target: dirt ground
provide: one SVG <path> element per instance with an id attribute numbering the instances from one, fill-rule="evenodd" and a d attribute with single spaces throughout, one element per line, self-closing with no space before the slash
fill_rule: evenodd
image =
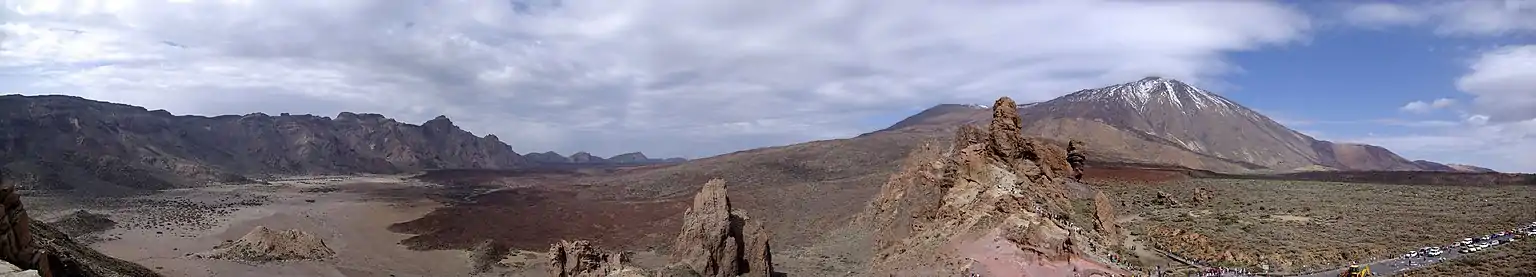
<path id="1" fill-rule="evenodd" d="M 1117 200 L 1120 218 L 1134 218 L 1121 224 L 1149 245 L 1217 265 L 1284 272 L 1336 267 L 1349 261 L 1363 261 L 1400 254 L 1421 247 L 1446 245 L 1459 238 L 1501 230 L 1536 219 L 1536 186 L 1450 186 L 1374 184 L 1301 181 L 1215 179 L 1189 179 L 1157 183 L 1096 185 Z M 1211 199 L 1195 201 L 1196 190 L 1208 191 Z"/>
<path id="2" fill-rule="evenodd" d="M 426 197 L 396 197 L 390 196 L 404 189 L 434 190 L 434 185 L 407 180 L 401 176 L 344 176 L 294 178 L 269 181 L 270 185 L 235 185 L 172 190 L 146 196 L 100 201 L 45 195 L 29 195 L 23 198 L 33 216 L 48 221 L 80 209 L 108 215 L 121 225 L 97 235 L 105 239 L 90 245 L 105 254 L 144 265 L 169 276 L 471 276 L 467 250 L 416 251 L 399 243 L 411 235 L 388 231 L 388 225 L 417 219 L 442 205 Z M 207 251 L 224 241 L 237 239 L 257 226 L 279 229 L 298 229 L 316 235 L 337 252 L 336 258 L 322 261 L 299 261 L 256 263 L 194 258 L 188 254 Z"/>

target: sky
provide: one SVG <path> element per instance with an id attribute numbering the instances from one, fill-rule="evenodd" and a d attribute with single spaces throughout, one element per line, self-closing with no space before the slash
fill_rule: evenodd
<path id="1" fill-rule="evenodd" d="M 0 8 L 0 94 L 64 94 L 195 115 L 287 113 L 333 116 L 344 111 L 377 113 L 415 124 L 443 114 L 477 135 L 494 134 L 520 152 L 588 152 L 604 156 L 640 150 L 653 157 L 703 157 L 752 148 L 848 137 L 886 127 L 904 117 L 940 103 L 985 103 L 1004 95 L 1022 102 L 1045 101 L 1077 90 L 1133 81 L 1151 75 L 1175 78 L 1221 94 L 1316 138 L 1384 146 L 1407 158 L 1477 165 L 1504 171 L 1536 172 L 1536 1 L 1173 1 L 837 0 L 815 1 L 664 0 L 331 0 L 115 1 L 5 0 Z"/>

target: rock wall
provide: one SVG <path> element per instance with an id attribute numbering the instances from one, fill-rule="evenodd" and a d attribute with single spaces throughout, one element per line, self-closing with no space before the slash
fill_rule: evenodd
<path id="1" fill-rule="evenodd" d="M 418 125 L 404 123 L 376 114 L 340 113 L 334 118 L 306 115 L 288 115 L 270 116 L 262 113 L 209 117 L 172 115 L 163 111 L 149 111 L 139 107 L 95 101 L 69 96 L 27 96 L 8 95 L 0 97 L 0 170 L 18 173 L 23 187 L 47 189 L 77 189 L 85 193 L 96 193 L 110 189 L 161 189 L 215 182 L 244 181 L 242 175 L 281 174 L 397 173 L 442 168 L 512 168 L 529 163 L 494 135 L 481 137 L 461 129 L 446 117 L 438 117 Z"/>

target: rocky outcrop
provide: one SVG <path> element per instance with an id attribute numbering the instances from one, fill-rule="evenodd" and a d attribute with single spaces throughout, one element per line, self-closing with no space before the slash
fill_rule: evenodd
<path id="1" fill-rule="evenodd" d="M 683 226 L 671 249 L 671 263 L 663 268 L 647 270 L 630 265 L 623 254 L 600 251 L 587 240 L 563 241 L 552 246 L 549 252 L 551 275 L 559 277 L 614 276 L 636 276 L 767 277 L 773 272 L 770 243 L 771 235 L 760 221 L 751 219 L 742 211 L 732 209 L 726 194 L 724 179 L 712 179 L 695 195 L 693 205 L 683 214 Z"/>
<path id="2" fill-rule="evenodd" d="M 318 260 L 334 257 L 336 253 L 331 249 L 319 238 L 309 233 L 294 229 L 277 231 L 262 226 L 258 226 L 238 240 L 222 243 L 210 252 L 200 253 L 196 256 L 206 258 L 239 260 L 246 261 Z"/>
<path id="3" fill-rule="evenodd" d="M 32 221 L 22 205 L 19 195 L 15 192 L 16 188 L 8 183 L 5 175 L 0 174 L 0 261 L 20 269 L 29 270 L 40 276 L 53 277 L 71 276 L 92 277 L 138 276 L 155 277 L 160 275 L 140 265 L 106 256 L 72 239 L 67 235 L 43 223 Z"/>
<path id="4" fill-rule="evenodd" d="M 341 113 L 334 118 L 305 115 L 270 116 L 262 113 L 209 117 L 172 115 L 163 111 L 149 111 L 139 107 L 95 101 L 69 96 L 30 96 L 8 95 L 0 98 L 0 170 L 12 172 L 24 187 L 47 189 L 73 189 L 93 193 L 121 190 L 158 189 L 198 185 L 210 182 L 242 182 L 246 175 L 281 174 L 399 173 L 442 168 L 511 168 L 526 164 L 524 158 L 494 136 L 478 137 L 457 127 L 450 119 L 441 116 L 419 125 L 402 123 L 377 114 Z"/>
<path id="5" fill-rule="evenodd" d="M 1070 140 L 1068 144 L 1067 155 L 1067 161 L 1073 169 L 1072 175 L 1073 179 L 1081 180 L 1086 161 L 1085 146 L 1083 142 L 1078 140 Z"/>
<path id="6" fill-rule="evenodd" d="M 727 197 L 724 179 L 715 179 L 706 183 L 700 192 L 695 195 L 692 207 L 685 211 L 683 227 L 672 248 L 672 262 L 690 269 L 701 276 L 770 276 L 772 271 L 769 244 L 769 236 L 761 224 L 747 217 L 740 211 L 733 211 Z"/>
<path id="7" fill-rule="evenodd" d="M 1190 203 L 1193 205 L 1201 205 L 1206 203 L 1210 201 L 1215 197 L 1213 192 L 1204 188 L 1196 188 L 1191 199 Z"/>
<path id="8" fill-rule="evenodd" d="M 0 213 L 0 260 L 4 260 L 23 268 L 36 269 L 47 272 L 48 258 L 44 250 L 34 245 L 34 236 L 31 232 L 33 223 L 23 207 L 18 194 L 15 193 L 15 187 L 0 187 L 0 201 L 3 201 L 3 213 Z"/>
<path id="9" fill-rule="evenodd" d="M 25 270 L 18 267 L 2 260 L 0 260 L 0 277 L 41 277 L 40 273 L 36 270 Z"/>
<path id="10" fill-rule="evenodd" d="M 1107 195 L 1101 191 L 1095 193 L 1092 204 L 1095 210 L 1094 216 L 1096 227 L 1101 234 L 1106 237 L 1111 239 L 1111 241 L 1118 241 L 1120 234 L 1114 208 L 1114 202 L 1109 199 Z"/>
<path id="11" fill-rule="evenodd" d="M 551 258 L 549 265 L 551 276 L 558 277 L 636 277 L 647 276 L 643 270 L 629 265 L 626 256 L 621 253 L 606 253 L 595 248 L 590 241 L 583 240 L 569 241 L 562 241 L 552 246 L 548 253 Z"/>
<path id="12" fill-rule="evenodd" d="M 857 221 L 875 226 L 876 253 L 871 263 L 873 275 L 961 276 L 973 273 L 985 276 L 1071 276 L 1074 272 L 1107 276 L 1118 271 L 1101 262 L 1111 247 L 1118 244 L 1118 229 L 1114 224 L 1112 202 L 1101 193 L 1092 194 L 1094 199 L 1073 199 L 1068 197 L 1069 182 L 1075 174 L 1065 149 L 1041 139 L 1023 137 L 1015 103 L 1004 96 L 993 105 L 993 118 L 985 131 L 968 125 L 958 128 L 949 150 L 941 151 L 931 144 L 913 152 Z M 1098 226 L 1073 226 L 1072 218 L 1093 219 L 1087 223 Z M 1071 208 L 1078 205 L 1095 207 L 1088 210 Z M 1092 190 L 1083 186 L 1075 186 L 1073 190 Z"/>

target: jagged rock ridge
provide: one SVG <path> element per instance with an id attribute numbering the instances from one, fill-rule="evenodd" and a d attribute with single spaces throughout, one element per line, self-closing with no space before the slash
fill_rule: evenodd
<path id="1" fill-rule="evenodd" d="M 527 164 L 524 158 L 493 135 L 478 137 L 457 127 L 448 118 L 440 116 L 419 125 L 402 123 L 377 114 L 340 113 L 335 119 L 309 115 L 289 115 L 271 116 L 261 113 L 212 117 L 172 115 L 162 110 L 150 111 L 140 107 L 95 101 L 69 96 L 30 96 L 8 95 L 0 98 L 0 169 L 15 173 L 24 186 L 57 189 L 84 188 L 92 192 L 141 189 L 160 189 L 214 182 L 244 181 L 243 175 L 289 174 L 398 173 L 440 168 L 511 168 Z"/>
<path id="2" fill-rule="evenodd" d="M 1120 241 L 1111 201 L 1101 193 L 1078 196 L 1073 191 L 1093 191 L 1072 179 L 1075 173 L 1066 150 L 1040 139 L 1024 137 L 1019 131 L 1022 127 L 1013 101 L 1005 97 L 996 102 L 987 131 L 968 125 L 961 125 L 947 151 L 931 144 L 913 152 L 856 221 L 875 228 L 876 253 L 871 262 L 871 275 L 954 276 L 1069 276 L 1077 272 L 1087 276 L 1111 276 L 1123 272 L 1105 265 L 1102 261 Z M 1083 201 L 1093 210 L 1083 211 L 1073 208 Z M 1071 222 L 1084 222 L 1092 226 L 1080 226 Z"/>

